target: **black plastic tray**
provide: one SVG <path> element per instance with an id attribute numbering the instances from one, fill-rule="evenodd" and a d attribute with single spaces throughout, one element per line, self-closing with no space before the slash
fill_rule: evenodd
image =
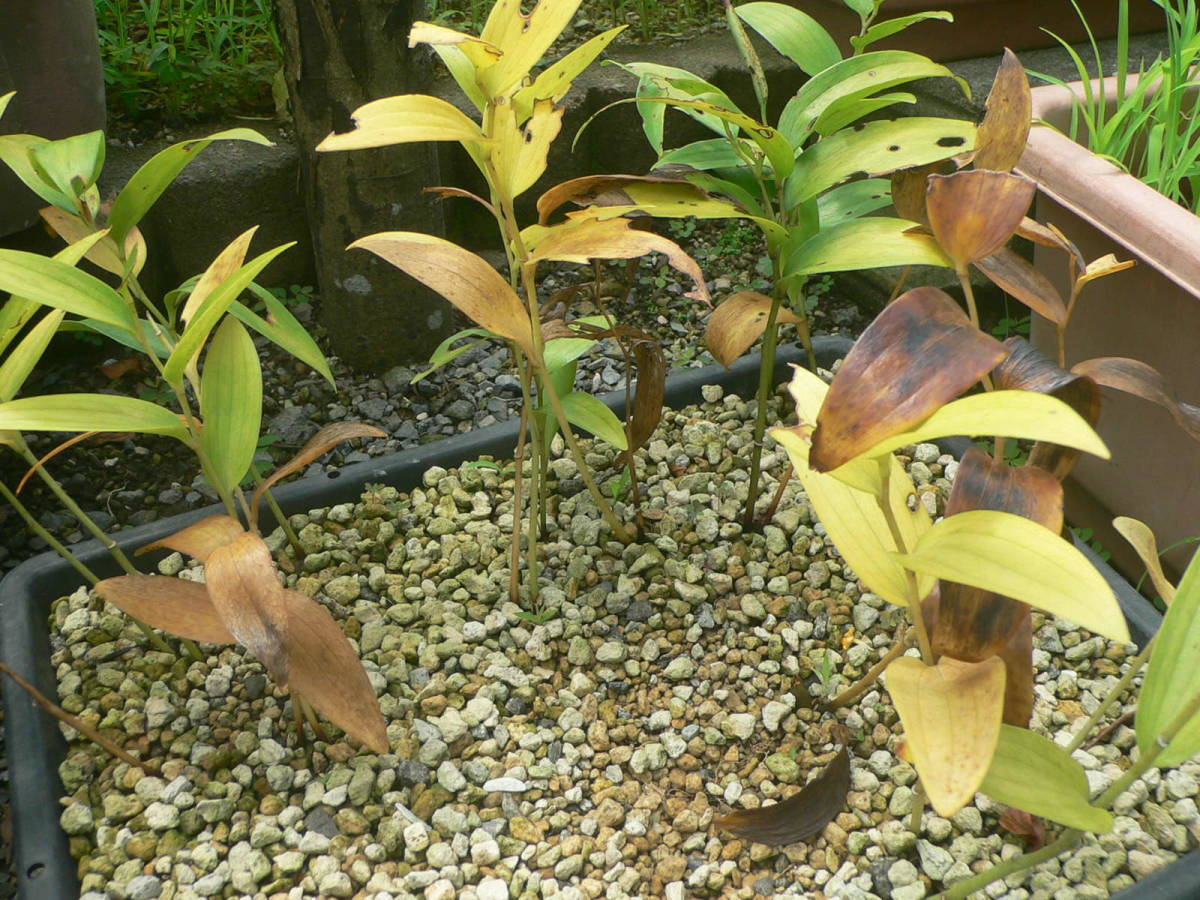
<path id="1" fill-rule="evenodd" d="M 56 720 L 37 707 L 11 680 L 0 676 L 5 711 L 16 872 L 21 900 L 62 900 L 80 894 L 75 864 L 59 822 L 62 788 L 57 769 L 67 749 Z M 275 493 L 283 509 L 290 514 L 357 500 L 367 483 L 385 483 L 406 491 L 418 485 L 425 470 L 434 465 L 450 467 L 487 455 L 511 456 L 519 424 L 513 420 L 333 471 L 284 486 Z M 0 582 L 0 658 L 50 698 L 57 698 L 56 680 L 51 664 L 47 622 L 50 603 L 80 586 L 78 573 L 54 553 L 45 553 L 18 566 Z M 738 360 L 728 371 L 719 366 L 681 371 L 668 377 L 665 404 L 676 409 L 701 400 L 701 387 L 714 383 L 747 398 L 757 389 L 759 357 L 755 355 Z M 1125 900 L 1200 897 L 1200 855 L 1194 853 L 1119 894 Z M 1112 569 L 1093 559 L 1118 593 L 1136 643 L 1140 643 L 1157 628 L 1159 614 Z M 222 510 L 215 506 L 133 528 L 115 536 L 121 548 L 130 551 L 174 532 L 192 522 Z M 94 540 L 73 548 L 80 559 L 102 577 L 120 574 L 107 552 Z M 845 354 L 853 342 L 841 337 L 818 337 L 813 343 L 819 364 L 828 365 Z M 776 384 L 788 379 L 787 365 L 804 362 L 803 350 L 781 346 L 777 359 Z M 625 391 L 616 391 L 601 398 L 620 414 L 624 414 Z M 961 450 L 965 442 L 950 440 L 946 449 Z"/>

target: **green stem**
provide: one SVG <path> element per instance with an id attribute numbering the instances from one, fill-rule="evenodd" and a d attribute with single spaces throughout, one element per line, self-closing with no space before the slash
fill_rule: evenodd
<path id="1" fill-rule="evenodd" d="M 530 434 L 530 485 L 529 512 L 526 518 L 527 544 L 526 561 L 529 579 L 529 602 L 531 610 L 536 612 L 540 602 L 538 545 L 539 541 L 540 510 L 544 485 L 542 474 L 541 459 L 545 451 L 541 417 L 533 408 L 531 367 L 518 348 L 513 347 L 520 378 L 524 409 L 531 411 L 528 418 Z M 520 510 L 514 506 L 514 534 L 520 534 Z M 516 458 L 515 464 L 519 470 L 524 464 L 524 459 Z"/>
<path id="2" fill-rule="evenodd" d="M 934 896 L 931 900 L 964 900 L 971 894 L 984 888 L 995 881 L 1014 873 L 1050 860 L 1075 846 L 1082 837 L 1082 833 L 1074 830 L 1069 830 L 1042 849 L 1003 861 L 988 869 L 983 873 L 956 883 L 945 891 Z"/>
<path id="3" fill-rule="evenodd" d="M 1150 639 L 1131 661 L 1127 670 L 1104 698 L 1094 711 L 1077 731 L 1066 748 L 1068 753 L 1072 753 L 1081 746 L 1084 741 L 1105 715 L 1114 702 L 1123 694 L 1149 657 L 1157 636 Z"/>
<path id="4" fill-rule="evenodd" d="M 782 304 L 782 297 L 773 296 L 764 334 L 758 384 L 756 395 L 756 412 L 752 436 L 748 491 L 743 516 L 743 527 L 749 529 L 754 525 L 756 504 L 758 497 L 761 475 L 760 468 L 767 414 L 774 378 L 778 331 L 777 326 L 778 314 Z"/>
<path id="5" fill-rule="evenodd" d="M 882 488 L 882 496 L 877 499 L 897 548 L 902 553 L 912 552 L 905 540 L 890 499 L 893 456 L 889 453 L 878 458 Z M 934 666 L 934 656 L 927 627 L 922 614 L 916 577 L 912 570 L 906 569 L 909 593 L 913 600 L 908 610 L 914 626 L 922 658 L 926 665 Z"/>
<path id="6" fill-rule="evenodd" d="M 297 535 L 290 523 L 288 516 L 282 510 L 270 489 L 266 489 L 262 495 L 278 524 L 283 531 L 299 560 L 303 560 L 304 552 Z M 261 480 L 257 473 L 256 480 Z"/>
<path id="7" fill-rule="evenodd" d="M 926 793 L 922 782 L 918 779 L 913 790 L 912 799 L 912 807 L 910 812 L 909 825 L 909 830 L 915 834 L 920 834 L 921 823 L 926 803 Z"/>

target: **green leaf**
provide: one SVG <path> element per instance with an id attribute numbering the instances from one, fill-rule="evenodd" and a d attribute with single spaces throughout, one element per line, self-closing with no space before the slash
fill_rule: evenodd
<path id="1" fill-rule="evenodd" d="M 0 249 L 0 290 L 7 291 L 17 296 L 83 317 L 93 318 L 127 330 L 132 329 L 133 313 L 116 291 L 96 278 L 61 260 L 23 251 Z"/>
<path id="2" fill-rule="evenodd" d="M 896 561 L 915 572 L 1005 595 L 1073 622 L 1113 640 L 1129 643 L 1128 627 L 1112 589 L 1082 553 L 1064 539 L 1038 523 L 1011 513 L 988 510 L 973 510 L 952 515 L 933 525 L 919 540 L 911 554 L 897 554 Z"/>
<path id="3" fill-rule="evenodd" d="M 817 120 L 813 129 L 822 136 L 828 136 L 870 114 L 897 104 L 915 104 L 917 99 L 915 94 L 904 92 L 894 92 L 873 96 L 863 96 L 855 95 L 844 97 L 830 105 Z"/>
<path id="4" fill-rule="evenodd" d="M 215 140 L 243 140 L 266 146 L 274 144 L 251 128 L 235 128 L 215 133 L 204 138 L 182 141 L 159 152 L 138 169 L 123 188 L 114 204 L 109 217 L 109 225 L 113 239 L 121 246 L 130 230 L 138 224 L 165 190 L 191 161 Z"/>
<path id="5" fill-rule="evenodd" d="M 267 310 L 267 318 L 263 318 L 239 302 L 230 305 L 230 312 L 244 324 L 253 329 L 317 372 L 332 386 L 335 382 L 331 369 L 320 348 L 305 328 L 279 299 L 256 283 L 250 283 L 249 288 L 264 304 Z"/>
<path id="6" fill-rule="evenodd" d="M 706 170 L 744 167 L 746 156 L 742 156 L 737 153 L 729 140 L 722 138 L 714 138 L 695 142 L 663 153 L 656 164 L 656 169 L 668 165 L 686 165 L 699 170 Z M 745 139 L 737 139 L 744 146 L 747 157 L 751 152 L 753 144 Z"/>
<path id="7" fill-rule="evenodd" d="M 177 414 L 154 403 L 117 395 L 77 393 L 49 395 L 17 399 L 0 404 L 0 430 L 18 430 L 83 432 L 90 431 L 127 431 L 171 436 L 186 442 L 189 433 Z"/>
<path id="8" fill-rule="evenodd" d="M 899 119 L 872 122 L 855 129 L 840 131 L 818 142 L 799 155 L 795 169 L 783 188 L 785 207 L 801 202 L 861 172 L 876 176 L 945 159 L 973 148 L 976 127 L 972 122 L 934 117 L 907 117 Z"/>
<path id="9" fill-rule="evenodd" d="M 1140 696 L 1135 726 L 1139 748 L 1144 753 L 1200 691 L 1200 667 L 1196 663 L 1200 656 L 1200 553 L 1195 553 L 1187 569 L 1160 627 Z M 1175 736 L 1155 762 L 1161 767 L 1174 766 L 1200 753 L 1200 716 L 1195 716 Z"/>
<path id="10" fill-rule="evenodd" d="M 598 339 L 586 337 L 568 338 L 555 338 L 548 341 L 543 345 L 544 361 L 547 369 L 552 372 L 576 360 L 597 343 Z M 581 317 L 571 321 L 569 325 L 583 324 L 592 325 L 602 328 L 613 328 L 616 323 L 613 318 L 599 315 Z M 573 379 L 567 390 L 574 385 Z"/>
<path id="11" fill-rule="evenodd" d="M 105 139 L 103 131 L 98 130 L 84 134 L 37 144 L 31 147 L 29 153 L 31 163 L 43 180 L 73 200 L 70 211 L 77 213 L 81 212 L 81 204 L 73 201 L 88 188 L 95 184 L 103 167 L 105 156 Z"/>
<path id="12" fill-rule="evenodd" d="M 454 333 L 441 342 L 430 356 L 430 365 L 412 378 L 409 384 L 415 384 L 464 353 L 483 343 L 487 339 L 492 338 L 501 339 L 496 335 L 482 328 L 466 328 Z M 455 347 L 453 345 L 464 338 L 473 336 L 481 339 Z"/>
<path id="13" fill-rule="evenodd" d="M 889 179 L 864 179 L 847 183 L 831 189 L 818 197 L 817 204 L 821 226 L 829 227 L 850 219 L 859 218 L 891 204 L 891 188 Z"/>
<path id="14" fill-rule="evenodd" d="M 729 110 L 737 110 L 736 104 L 719 88 L 687 70 L 670 66 L 644 62 L 622 63 L 610 61 L 606 64 L 616 65 L 640 79 L 636 91 L 637 107 L 643 123 L 643 131 L 655 152 L 661 155 L 663 151 L 663 134 L 665 107 L 662 103 L 651 101 L 664 99 L 681 100 L 701 100 Z M 685 107 L 680 110 L 716 133 L 724 135 L 725 131 L 718 118 L 704 111 Z"/>
<path id="15" fill-rule="evenodd" d="M 73 196 L 62 192 L 46 181 L 37 170 L 32 161 L 32 150 L 36 147 L 49 142 L 46 139 L 26 134 L 12 134 L 0 136 L 0 162 L 4 162 L 26 186 L 49 204 L 74 213 L 79 212 Z"/>
<path id="16" fill-rule="evenodd" d="M 201 416 L 204 421 L 199 442 L 209 458 L 217 489 L 227 494 L 232 493 L 246 474 L 256 451 L 261 425 L 262 403 L 262 375 L 257 350 L 245 327 L 233 317 L 226 317 L 217 330 L 209 346 L 201 378 Z"/>
<path id="17" fill-rule="evenodd" d="M 620 450 L 625 450 L 628 446 L 626 433 L 620 421 L 612 410 L 592 394 L 579 391 L 572 391 L 561 398 L 567 420 L 574 425 L 587 431 Z"/>
<path id="18" fill-rule="evenodd" d="M 34 367 L 40 359 L 50 340 L 56 332 L 65 314 L 62 310 L 52 310 L 46 314 L 38 324 L 34 326 L 8 355 L 0 367 L 0 401 L 9 401 L 18 393 Z"/>
<path id="19" fill-rule="evenodd" d="M 214 327 L 236 299 L 274 258 L 293 244 L 289 243 L 269 250 L 243 266 L 213 290 L 194 314 L 167 361 L 162 376 L 171 384 L 179 383 L 188 364 L 198 353 Z"/>
<path id="20" fill-rule="evenodd" d="M 925 11 L 910 15 L 899 17 L 874 24 L 867 29 L 865 33 L 859 36 L 852 36 L 848 39 L 856 52 L 860 53 L 870 45 L 906 29 L 912 25 L 927 20 L 938 20 L 953 22 L 953 15 L 947 11 Z"/>
<path id="21" fill-rule="evenodd" d="M 990 767 L 980 788 L 982 792 L 1005 804 L 1077 829 L 1097 833 L 1106 833 L 1114 827 L 1111 812 L 1089 805 L 1089 787 L 1083 768 L 1061 747 L 1046 738 L 1027 729 L 1003 724 Z"/>
<path id="22" fill-rule="evenodd" d="M 12 99 L 15 95 L 17 91 L 9 91 L 9 92 L 0 96 L 0 117 L 2 117 Z"/>
<path id="23" fill-rule="evenodd" d="M 539 397 L 539 405 L 534 414 L 538 420 L 542 437 L 543 446 L 548 455 L 553 440 L 559 431 L 559 423 L 546 393 L 542 392 Z M 577 373 L 577 364 L 573 361 L 548 371 L 550 385 L 566 406 L 566 399 L 573 391 Z"/>
<path id="24" fill-rule="evenodd" d="M 938 77 L 954 77 L 969 98 L 969 86 L 945 66 L 933 62 L 922 55 L 906 51 L 890 50 L 871 52 L 845 59 L 817 74 L 802 86 L 795 96 L 786 105 L 777 125 L 792 146 L 801 147 L 814 129 L 815 123 L 831 104 L 846 96 L 864 96 L 886 90 L 896 85 L 923 78 Z"/>
<path id="25" fill-rule="evenodd" d="M 870 449 L 866 455 L 876 456 L 904 446 L 956 435 L 999 435 L 1033 441 L 1043 441 L 1077 449 L 1105 459 L 1111 458 L 1107 447 L 1086 420 L 1066 403 L 1051 395 L 1021 390 L 998 390 L 964 397 L 947 404 L 910 431 L 893 435 Z"/>
<path id="26" fill-rule="evenodd" d="M 951 261 L 943 253 L 930 235 L 909 232 L 915 225 L 909 220 L 887 217 L 872 217 L 845 221 L 825 228 L 783 257 L 784 276 L 804 275 L 906 265 L 929 265 L 952 267 Z"/>
<path id="27" fill-rule="evenodd" d="M 145 348 L 132 331 L 114 326 L 94 319 L 80 319 L 63 322 L 60 331 L 85 331 L 103 335 L 122 345 L 139 352 L 145 352 Z M 149 321 L 143 319 L 138 321 L 138 325 L 142 330 L 153 353 L 161 359 L 167 359 L 171 350 Z"/>
<path id="28" fill-rule="evenodd" d="M 779 52 L 793 61 L 805 73 L 812 76 L 839 62 L 841 55 L 833 38 L 816 20 L 799 10 L 780 3 L 768 2 L 752 2 L 735 7 L 736 14 L 749 26 L 758 32 Z"/>

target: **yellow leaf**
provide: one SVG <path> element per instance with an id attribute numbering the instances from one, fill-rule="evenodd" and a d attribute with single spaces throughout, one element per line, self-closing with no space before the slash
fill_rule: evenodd
<path id="1" fill-rule="evenodd" d="M 929 666 L 914 657 L 900 657 L 886 671 L 886 686 L 904 727 L 908 748 L 930 801 L 939 816 L 950 817 L 972 800 L 988 771 L 999 738 L 1004 697 L 1005 667 L 999 656 L 977 663 L 967 663 L 944 656 L 936 666 Z"/>
<path id="2" fill-rule="evenodd" d="M 1147 573 L 1163 601 L 1169 605 L 1174 598 L 1177 589 L 1166 577 L 1163 571 L 1154 533 L 1145 523 L 1134 518 L 1121 516 L 1114 519 L 1112 524 L 1133 548 L 1147 569 Z"/>
<path id="3" fill-rule="evenodd" d="M 496 0 L 480 38 L 499 48 L 504 55 L 498 62 L 479 73 L 479 83 L 490 98 L 505 96 L 524 79 L 574 17 L 581 0 L 540 0 L 527 16 L 521 12 L 521 0 Z"/>
<path id="4" fill-rule="evenodd" d="M 714 358 L 727 368 L 751 346 L 766 330 L 770 310 L 773 302 L 772 298 L 756 291 L 741 291 L 730 296 L 719 305 L 710 317 L 706 330 L 705 341 Z M 798 324 L 801 320 L 785 306 L 781 306 L 777 313 L 777 324 Z"/>
<path id="5" fill-rule="evenodd" d="M 528 355 L 535 358 L 531 328 L 527 311 L 509 284 L 487 261 L 449 241 L 434 236 L 412 232 L 384 232 L 362 238 L 350 245 L 350 249 L 357 248 L 367 249 L 439 293 L 476 323 L 496 334 L 514 341 Z"/>
<path id="6" fill-rule="evenodd" d="M 355 130 L 340 134 L 330 134 L 316 147 L 318 151 L 350 150 L 386 146 L 400 143 L 426 141 L 456 141 L 483 144 L 485 139 L 480 127 L 449 102 L 432 96 L 409 94 L 380 99 L 359 107 L 353 114 Z"/>
<path id="7" fill-rule="evenodd" d="M 431 46 L 456 46 L 476 69 L 485 68 L 493 64 L 502 57 L 502 50 L 482 38 L 429 22 L 419 21 L 413 24 L 409 34 L 408 46 L 412 48 L 419 44 L 427 44 Z"/>
<path id="8" fill-rule="evenodd" d="M 259 226 L 254 226 L 244 232 L 227 245 L 208 267 L 194 287 L 180 314 L 181 321 L 186 325 L 215 288 L 221 284 L 242 266 L 250 244 Z"/>
<path id="9" fill-rule="evenodd" d="M 933 525 L 921 538 L 912 552 L 895 557 L 902 566 L 934 577 L 987 590 L 1020 601 L 1076 623 L 1113 640 L 1129 643 L 1128 627 L 1112 589 L 1082 553 L 1054 532 L 1022 516 L 991 510 L 973 510 L 952 515 Z"/>
<path id="10" fill-rule="evenodd" d="M 1035 441 L 1044 441 L 1078 449 L 1105 459 L 1110 459 L 1110 453 L 1102 440 L 1085 420 L 1067 404 L 1053 396 L 1027 391 L 998 390 L 965 397 L 949 403 L 911 430 L 890 436 L 866 451 L 867 455 L 876 456 L 904 446 L 956 435 L 999 435 Z"/>
<path id="11" fill-rule="evenodd" d="M 852 487 L 835 477 L 813 471 L 808 465 L 809 439 L 806 425 L 792 429 L 776 428 L 770 434 L 787 452 L 810 502 L 832 541 L 866 588 L 894 604 L 913 608 L 919 601 L 916 583 L 897 562 L 898 548 L 885 516 L 875 496 Z"/>
<path id="12" fill-rule="evenodd" d="M 515 93 L 512 100 L 518 122 L 523 122 L 529 115 L 536 101 L 544 99 L 559 101 L 569 90 L 575 78 L 589 66 L 627 26 L 621 25 L 595 36 L 541 72 L 531 84 Z"/>
<path id="13" fill-rule="evenodd" d="M 49 206 L 38 211 L 46 224 L 65 241 L 72 246 L 96 234 L 95 226 L 85 223 L 81 217 L 68 213 L 57 207 Z M 118 254 L 115 240 L 106 233 L 91 244 L 85 255 L 87 259 L 110 273 L 121 276 L 125 273 L 125 267 Z M 132 274 L 136 275 L 140 273 L 144 265 L 147 253 L 145 241 L 138 227 L 132 227 L 125 240 L 125 255 L 133 261 Z"/>
<path id="14" fill-rule="evenodd" d="M 561 129 L 563 110 L 548 99 L 537 102 L 532 114 L 522 129 L 518 124 L 512 103 L 497 103 L 493 108 L 493 133 L 495 142 L 492 153 L 492 161 L 498 177 L 497 188 L 510 198 L 515 198 L 534 184 L 546 170 L 549 148 Z"/>

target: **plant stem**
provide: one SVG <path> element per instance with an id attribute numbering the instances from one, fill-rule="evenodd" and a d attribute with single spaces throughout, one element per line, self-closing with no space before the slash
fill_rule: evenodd
<path id="1" fill-rule="evenodd" d="M 824 705 L 826 709 L 831 710 L 845 707 L 856 701 L 874 685 L 887 667 L 892 662 L 904 653 L 907 649 L 913 645 L 911 632 L 905 632 L 897 637 L 894 643 L 885 656 L 857 681 L 832 700 Z"/>
<path id="2" fill-rule="evenodd" d="M 1074 830 L 1068 830 L 1058 837 L 1055 841 L 1040 849 L 999 863 L 980 874 L 956 883 L 945 891 L 934 896 L 931 900 L 963 900 L 976 891 L 981 890 L 993 882 L 1014 873 L 1050 860 L 1075 846 L 1082 837 L 1082 833 Z"/>
<path id="3" fill-rule="evenodd" d="M 301 546 L 297 535 L 290 522 L 288 517 L 283 511 L 274 497 L 270 489 L 263 491 L 263 496 L 277 523 L 283 531 L 299 560 L 303 560 L 305 554 Z M 256 474 L 256 482 L 261 480 Z"/>
<path id="4" fill-rule="evenodd" d="M 889 529 L 899 551 L 905 553 L 911 550 L 905 541 L 890 500 L 893 456 L 889 453 L 879 457 L 879 463 L 882 486 L 882 495 L 878 500 L 882 512 L 888 524 Z M 914 599 L 908 610 L 914 626 L 922 658 L 926 665 L 934 666 L 934 657 L 927 627 L 922 614 L 916 577 L 912 570 L 905 570 L 909 585 L 909 594 Z"/>
<path id="5" fill-rule="evenodd" d="M 1068 753 L 1072 753 L 1081 746 L 1089 733 L 1093 730 L 1108 711 L 1112 704 L 1123 694 L 1149 657 L 1157 636 L 1150 639 L 1130 662 L 1129 668 L 1103 699 L 1094 711 L 1076 732 L 1066 748 Z"/>
<path id="6" fill-rule="evenodd" d="M 794 467 L 789 466 L 779 480 L 776 491 L 766 511 L 765 510 L 761 520 L 764 524 L 769 523 L 774 517 L 782 500 L 786 488 L 794 472 Z"/>
<path id="7" fill-rule="evenodd" d="M 510 601 L 519 606 L 520 592 L 520 529 L 519 525 L 523 486 L 523 463 L 525 455 L 529 413 L 528 404 L 523 402 L 520 414 L 518 439 L 514 464 L 514 480 L 513 503 L 514 526 L 512 532 L 510 555 Z"/>
<path id="8" fill-rule="evenodd" d="M 529 575 L 529 601 L 531 609 L 536 611 L 539 604 L 539 569 L 538 546 L 541 498 L 544 485 L 542 480 L 541 457 L 545 449 L 541 421 L 532 404 L 531 368 L 518 349 L 514 349 L 517 361 L 523 398 L 523 407 L 531 412 L 528 421 L 531 434 L 531 487 L 528 514 L 526 518 L 527 538 L 526 562 Z M 520 533 L 520 511 L 514 507 L 514 531 Z M 524 459 L 517 459 L 514 464 L 519 468 L 524 465 Z"/>
<path id="9" fill-rule="evenodd" d="M 916 834 L 920 834 L 921 823 L 926 803 L 926 794 L 923 784 L 920 780 L 918 774 L 918 779 L 913 790 L 912 799 L 912 806 L 909 821 L 909 830 Z"/>
<path id="10" fill-rule="evenodd" d="M 101 580 L 65 546 L 38 522 L 14 493 L 4 484 L 0 481 L 0 494 L 18 513 L 31 531 L 43 540 L 78 572 L 93 586 Z M 144 623 L 138 623 L 145 627 Z"/>
<path id="11" fill-rule="evenodd" d="M 755 507 L 758 497 L 760 477 L 760 466 L 769 400 L 773 383 L 777 342 L 777 317 L 782 304 L 782 297 L 773 296 L 764 334 L 756 400 L 756 416 L 753 428 L 748 490 L 743 517 L 743 527 L 749 529 L 755 524 Z M 810 359 L 810 366 L 816 364 Z"/>

